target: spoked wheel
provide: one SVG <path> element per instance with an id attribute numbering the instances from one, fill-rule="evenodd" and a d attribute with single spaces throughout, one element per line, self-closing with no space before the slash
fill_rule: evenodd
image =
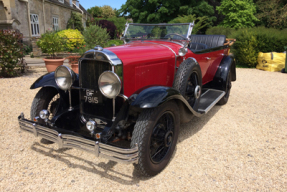
<path id="1" fill-rule="evenodd" d="M 199 65 L 195 60 L 191 59 L 187 59 L 181 63 L 177 71 L 173 85 L 173 87 L 179 91 L 183 97 L 187 100 L 191 107 L 195 110 L 197 110 L 199 105 L 201 93 L 202 79 L 200 66 Z"/>
<path id="2" fill-rule="evenodd" d="M 176 102 L 170 101 L 156 108 L 148 109 L 144 110 L 139 116 L 134 129 L 131 141 L 131 147 L 135 147 L 137 143 L 139 150 L 139 160 L 135 167 L 140 170 L 143 175 L 148 176 L 153 176 L 159 173 L 166 167 L 170 160 L 174 151 L 177 141 L 180 122 L 179 115 L 179 110 Z"/>
<path id="3" fill-rule="evenodd" d="M 32 121 L 36 116 L 39 116 L 40 111 L 44 109 L 48 110 L 50 114 L 49 119 L 50 120 L 53 118 L 57 111 L 59 106 L 60 95 L 59 95 L 57 90 L 55 88 L 45 87 L 43 89 L 42 87 L 36 95 L 32 103 L 30 115 Z M 54 143 L 52 142 L 42 138 L 41 141 L 42 143 L 47 144 Z M 39 120 L 40 123 L 44 123 L 44 120 L 40 119 Z"/>
<path id="4" fill-rule="evenodd" d="M 156 163 L 160 163 L 163 160 L 170 149 L 172 145 L 173 138 L 174 132 L 174 117 L 172 113 L 170 112 L 166 112 L 161 116 L 153 130 L 152 137 L 151 135 L 150 152 L 150 157 L 152 162 L 156 164 Z"/>

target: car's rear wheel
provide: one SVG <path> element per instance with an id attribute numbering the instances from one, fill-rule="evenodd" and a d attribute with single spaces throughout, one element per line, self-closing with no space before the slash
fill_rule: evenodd
<path id="1" fill-rule="evenodd" d="M 41 88 L 36 95 L 32 103 L 30 114 L 31 120 L 32 120 L 37 116 L 39 116 L 40 111 L 44 109 L 48 110 L 50 114 L 49 116 L 49 120 L 51 120 L 54 116 L 56 113 L 58 109 L 60 96 L 59 95 L 58 91 L 54 88 L 48 87 L 43 87 L 45 88 Z M 46 144 L 53 143 L 53 142 L 47 140 L 42 138 L 41 141 L 41 142 Z M 40 124 L 45 122 L 41 119 L 39 119 Z"/>
<path id="2" fill-rule="evenodd" d="M 159 173 L 166 167 L 170 160 L 174 151 L 177 141 L 180 123 L 179 111 L 178 107 L 175 102 L 171 101 L 164 104 L 159 107 L 150 109 L 145 109 L 139 116 L 134 129 L 131 141 L 131 147 L 138 145 L 139 153 L 139 160 L 135 167 L 140 170 L 143 175 L 148 176 L 153 176 Z"/>
<path id="3" fill-rule="evenodd" d="M 229 98 L 232 85 L 231 81 L 232 77 L 231 75 L 231 71 L 229 70 L 225 84 L 225 90 L 222 90 L 226 92 L 224 96 L 225 97 L 220 98 L 222 99 L 216 104 L 221 105 L 225 105 L 228 101 Z"/>
<path id="4" fill-rule="evenodd" d="M 192 59 L 187 59 L 181 63 L 177 71 L 173 85 L 174 88 L 178 90 L 187 101 L 194 110 L 197 110 L 199 105 L 201 93 L 202 81 L 201 71 L 200 67 L 197 62 Z"/>

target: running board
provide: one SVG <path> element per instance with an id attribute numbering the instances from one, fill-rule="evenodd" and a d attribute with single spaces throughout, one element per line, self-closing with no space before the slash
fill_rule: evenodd
<path id="1" fill-rule="evenodd" d="M 209 89 L 201 95 L 198 111 L 198 112 L 207 114 L 206 113 L 215 105 L 216 105 L 219 100 L 223 97 L 224 97 L 225 93 L 224 91 L 217 90 L 211 89 Z"/>

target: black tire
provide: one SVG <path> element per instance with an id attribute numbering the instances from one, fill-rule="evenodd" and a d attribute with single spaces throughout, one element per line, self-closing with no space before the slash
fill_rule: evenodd
<path id="1" fill-rule="evenodd" d="M 153 176 L 161 172 L 168 164 L 171 158 L 177 143 L 179 129 L 180 123 L 179 110 L 176 102 L 170 101 L 156 108 L 148 109 L 143 110 L 139 116 L 133 131 L 131 142 L 131 147 L 135 147 L 138 143 L 139 155 L 139 159 L 138 164 L 135 164 L 135 167 L 145 176 Z"/>
<path id="2" fill-rule="evenodd" d="M 229 98 L 232 85 L 231 81 L 232 77 L 230 69 L 227 76 L 227 79 L 225 83 L 225 90 L 224 90 L 226 93 L 217 104 L 220 105 L 225 105 L 228 101 Z"/>
<path id="3" fill-rule="evenodd" d="M 202 76 L 200 67 L 197 62 L 192 59 L 189 58 L 181 63 L 176 73 L 173 85 L 174 88 L 178 90 L 181 94 L 189 103 L 191 107 L 195 110 L 197 110 L 199 105 L 201 92 L 202 84 Z"/>
<path id="4" fill-rule="evenodd" d="M 32 103 L 30 114 L 31 121 L 32 120 L 37 116 L 39 116 L 40 111 L 44 109 L 47 109 L 50 113 L 49 119 L 53 119 L 51 118 L 56 114 L 54 114 L 57 109 L 58 105 L 57 106 L 58 99 L 57 99 L 54 101 L 51 100 L 54 99 L 55 99 L 58 94 L 58 92 L 55 88 L 47 87 L 43 87 L 45 88 L 41 88 L 36 95 Z M 48 144 L 54 143 L 52 142 L 47 140 L 43 138 L 41 139 L 41 143 Z M 45 122 L 41 119 L 39 119 L 40 124 Z"/>

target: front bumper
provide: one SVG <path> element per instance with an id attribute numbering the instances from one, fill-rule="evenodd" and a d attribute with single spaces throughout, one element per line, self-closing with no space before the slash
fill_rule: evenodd
<path id="1" fill-rule="evenodd" d="M 58 144 L 59 148 L 76 148 L 93 154 L 98 157 L 102 157 L 114 161 L 127 164 L 132 163 L 138 163 L 138 148 L 137 146 L 133 148 L 129 149 L 121 148 L 105 144 L 99 142 L 72 135 L 66 134 L 62 134 L 57 131 L 35 123 L 24 118 L 23 112 L 18 118 L 19 125 L 21 130 L 34 134 L 35 137 L 41 137 Z"/>

